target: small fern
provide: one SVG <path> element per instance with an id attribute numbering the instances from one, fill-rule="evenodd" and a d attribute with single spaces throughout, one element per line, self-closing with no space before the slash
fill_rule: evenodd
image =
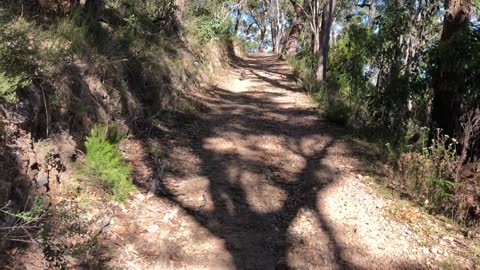
<path id="1" fill-rule="evenodd" d="M 117 149 L 116 144 L 120 139 L 120 137 L 117 129 L 112 127 L 97 127 L 92 130 L 90 136 L 86 138 L 85 144 L 87 151 L 86 160 L 81 168 L 81 172 L 93 180 L 97 181 L 104 188 L 110 192 L 115 200 L 119 201 L 123 201 L 128 197 L 129 193 L 135 189 L 131 179 L 129 176 L 132 170 L 132 167 L 124 161 L 119 150 Z"/>

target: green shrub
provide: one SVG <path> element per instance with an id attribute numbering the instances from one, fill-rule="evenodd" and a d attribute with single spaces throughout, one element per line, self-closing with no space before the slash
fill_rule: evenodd
<path id="1" fill-rule="evenodd" d="M 86 138 L 85 146 L 87 151 L 85 163 L 80 167 L 80 172 L 89 178 L 95 181 L 112 194 L 113 198 L 118 201 L 123 201 L 128 197 L 129 193 L 136 190 L 129 175 L 132 170 L 131 166 L 124 161 L 121 154 L 116 145 L 120 139 L 117 129 L 110 127 L 97 127 L 91 130 L 90 136 Z"/>
<path id="2" fill-rule="evenodd" d="M 28 79 L 21 75 L 12 76 L 8 76 L 5 72 L 0 72 L 0 101 L 11 103 L 14 103 L 16 100 L 16 91 L 19 87 L 23 87 L 28 85 L 29 83 Z"/>
<path id="3" fill-rule="evenodd" d="M 455 178 L 458 167 L 458 158 L 456 150 L 457 144 L 456 140 L 450 138 L 446 135 L 442 135 L 438 129 L 435 136 L 430 142 L 430 146 L 427 145 L 428 129 L 421 127 L 419 139 L 416 145 L 398 146 L 395 149 L 388 144 L 386 146 L 388 154 L 394 164 L 394 175 L 390 178 L 405 192 L 411 195 L 418 203 L 422 205 L 428 210 L 435 213 L 443 213 L 452 217 L 456 208 L 454 200 L 455 190 Z"/>
<path id="4" fill-rule="evenodd" d="M 325 118 L 331 122 L 341 125 L 346 125 L 348 121 L 351 110 L 343 101 L 339 100 L 336 101 L 328 103 L 325 105 L 324 114 Z"/>
<path id="5" fill-rule="evenodd" d="M 16 102 L 16 96 L 15 92 L 18 88 L 27 86 L 30 82 L 31 74 L 33 74 L 34 68 L 34 62 L 33 57 L 35 52 L 35 48 L 33 42 L 29 37 L 29 32 L 32 25 L 23 19 L 20 18 L 12 21 L 0 27 L 0 100 L 8 102 Z"/>
<path id="6" fill-rule="evenodd" d="M 316 63 L 318 59 L 314 56 L 314 54 L 309 52 L 305 54 L 305 52 L 297 56 L 289 57 L 287 60 L 289 64 L 292 68 L 296 77 L 302 85 L 302 86 L 307 93 L 316 95 L 320 94 L 323 95 L 323 93 L 319 93 L 322 88 L 320 84 L 315 80 L 315 76 L 314 72 L 316 69 L 317 63 Z"/>
<path id="7" fill-rule="evenodd" d="M 248 40 L 243 43 L 243 49 L 244 53 L 251 53 L 255 52 L 258 48 L 259 47 L 259 43 L 253 40 Z"/>
<path id="8" fill-rule="evenodd" d="M 39 196 L 36 196 L 33 201 L 33 203 L 31 209 L 15 214 L 15 217 L 19 218 L 24 225 L 30 224 L 39 221 L 42 215 L 46 210 L 47 209 L 47 205 L 43 198 Z"/>
<path id="9" fill-rule="evenodd" d="M 206 16 L 201 16 L 195 20 L 195 27 L 193 30 L 194 36 L 196 36 L 199 41 L 203 44 L 207 43 L 213 40 L 218 40 L 220 37 L 228 35 L 229 28 L 229 24 L 225 20 L 221 19 L 213 18 Z"/>

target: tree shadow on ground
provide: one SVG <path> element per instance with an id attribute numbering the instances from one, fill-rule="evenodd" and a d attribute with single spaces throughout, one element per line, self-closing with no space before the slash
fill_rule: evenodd
<path id="1" fill-rule="evenodd" d="M 201 225 L 218 238 L 223 239 L 237 269 L 286 269 L 298 267 L 347 269 L 358 267 L 345 256 L 344 246 L 318 203 L 326 187 L 332 184 L 338 176 L 337 171 L 326 162 L 331 148 L 344 139 L 342 130 L 319 119 L 316 110 L 286 106 L 274 100 L 282 93 L 258 92 L 235 93 L 215 86 L 212 90 L 213 97 L 202 99 L 211 109 L 209 114 L 194 122 L 195 128 L 185 137 L 191 140 L 183 142 L 186 147 L 190 146 L 200 161 L 201 175 L 208 179 L 207 197 L 212 201 L 209 208 L 193 207 L 175 195 L 176 191 L 164 183 L 161 188 L 163 197 L 178 205 Z M 298 170 L 290 170 L 280 155 L 272 162 L 272 154 L 265 150 L 265 137 L 274 137 L 285 143 L 285 154 L 294 155 L 301 160 Z M 291 233 L 296 218 L 305 211 L 312 213 L 318 226 L 313 235 L 319 238 L 317 244 L 315 239 L 303 239 Z M 302 265 L 293 265 L 296 256 L 304 259 Z M 302 247 L 302 242 L 313 241 L 315 247 Z M 252 201 L 264 199 L 266 205 L 262 206 Z M 225 147 L 219 138 L 230 140 Z M 276 190 L 277 195 L 271 195 L 265 190 Z M 256 175 L 250 180 L 247 175 Z M 275 83 L 270 87 L 279 87 Z M 288 156 L 283 157 L 288 163 Z M 281 205 L 276 207 L 267 204 Z M 230 144 L 236 145 L 229 149 Z"/>
<path id="2" fill-rule="evenodd" d="M 280 178 L 270 180 L 268 184 L 276 187 L 286 192 L 286 198 L 282 208 L 265 213 L 257 211 L 248 202 L 249 195 L 243 186 L 240 173 L 232 175 L 229 171 L 233 168 L 241 168 L 242 171 L 263 170 L 267 168 L 283 178 L 282 168 L 240 155 L 236 153 L 224 153 L 215 151 L 205 146 L 207 139 L 221 135 L 215 131 L 215 127 L 226 127 L 233 122 L 232 118 L 243 117 L 239 123 L 242 128 L 234 127 L 228 128 L 221 133 L 233 132 L 246 136 L 252 135 L 259 136 L 267 134 L 301 140 L 305 136 L 318 134 L 320 126 L 291 126 L 287 123 L 273 121 L 269 122 L 265 119 L 259 119 L 254 116 L 250 117 L 242 109 L 234 106 L 246 106 L 261 102 L 265 111 L 283 114 L 297 114 L 306 113 L 299 110 L 283 111 L 267 101 L 254 100 L 246 95 L 233 95 L 225 90 L 221 90 L 217 88 L 217 92 L 230 110 L 221 112 L 221 118 L 213 117 L 212 122 L 204 124 L 206 128 L 197 133 L 197 137 L 192 140 L 194 151 L 201 160 L 202 175 L 209 179 L 209 192 L 214 206 L 213 210 L 205 211 L 190 208 L 170 194 L 169 198 L 180 206 L 213 234 L 226 241 L 226 247 L 231 254 L 238 269 L 270 269 L 275 266 L 284 268 L 288 266 L 286 258 L 290 243 L 288 228 L 297 215 L 300 209 L 305 208 L 314 211 L 319 219 L 322 228 L 328 236 L 332 248 L 335 264 L 342 265 L 346 263 L 343 259 L 341 249 L 337 243 L 330 227 L 321 217 L 321 213 L 317 208 L 317 194 L 327 184 L 316 177 L 316 172 L 322 170 L 328 174 L 332 174 L 328 168 L 321 163 L 334 141 L 330 140 L 322 147 L 303 157 L 306 165 L 295 177 L 294 181 Z M 282 132 L 286 130 L 289 132 L 288 137 Z M 257 145 L 248 145 L 253 148 Z M 162 190 L 168 190 L 167 186 Z"/>

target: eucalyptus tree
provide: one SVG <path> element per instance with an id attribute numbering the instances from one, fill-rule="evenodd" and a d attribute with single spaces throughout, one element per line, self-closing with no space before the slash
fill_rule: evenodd
<path id="1" fill-rule="evenodd" d="M 290 22 L 289 18 L 292 12 L 292 8 L 287 0 L 268 0 L 269 4 L 270 27 L 271 31 L 272 49 L 274 53 L 279 54 L 283 52 L 285 45 L 286 41 L 287 29 L 291 23 Z"/>
<path id="2" fill-rule="evenodd" d="M 440 58 L 438 63 L 439 67 L 434 76 L 433 85 L 434 92 L 432 106 L 432 121 L 435 126 L 442 129 L 444 133 L 453 136 L 458 136 L 461 129 L 460 121 L 463 111 L 463 96 L 465 92 L 465 82 L 464 65 L 458 62 L 458 59 L 449 59 L 447 54 L 444 58 Z M 444 9 L 443 28 L 440 41 L 440 46 L 449 46 L 452 39 L 458 38 L 460 33 L 469 27 L 471 16 L 472 0 L 447 0 L 444 4 Z"/>
<path id="3" fill-rule="evenodd" d="M 292 56 L 296 54 L 301 35 L 304 30 L 305 26 L 306 16 L 305 12 L 298 0 L 290 0 L 294 13 L 295 18 L 292 22 L 286 38 L 286 44 L 284 48 L 285 52 L 288 56 Z"/>
<path id="4" fill-rule="evenodd" d="M 268 2 L 264 0 L 260 1 L 250 0 L 247 4 L 248 17 L 250 17 L 254 24 L 253 25 L 248 28 L 252 29 L 252 26 L 255 25 L 255 29 L 257 30 L 258 35 L 257 39 L 259 40 L 258 45 L 259 43 L 258 50 L 262 52 L 265 48 L 267 33 L 269 25 Z"/>
<path id="5" fill-rule="evenodd" d="M 325 0 L 323 6 L 321 21 L 321 28 L 319 38 L 320 38 L 319 42 L 319 56 L 318 67 L 316 73 L 316 77 L 317 81 L 324 82 L 326 81 L 327 73 L 327 66 L 330 46 L 330 42 L 331 28 L 334 18 L 335 11 L 336 5 L 336 0 Z"/>

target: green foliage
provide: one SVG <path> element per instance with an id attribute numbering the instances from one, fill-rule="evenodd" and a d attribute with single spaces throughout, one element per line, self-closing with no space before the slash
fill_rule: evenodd
<path id="1" fill-rule="evenodd" d="M 243 49 L 245 53 L 250 53 L 254 52 L 258 49 L 259 45 L 259 43 L 253 40 L 249 40 L 243 43 Z"/>
<path id="2" fill-rule="evenodd" d="M 36 229 L 45 221 L 44 217 L 48 209 L 48 207 L 44 197 L 39 196 L 35 196 L 31 202 L 29 197 L 25 205 L 25 209 L 19 211 L 12 206 L 10 200 L 7 204 L 0 207 L 0 216 L 2 223 L 0 223 L 0 245 L 2 245 L 4 241 L 25 241 L 32 240 L 32 235 L 36 235 Z"/>
<path id="3" fill-rule="evenodd" d="M 22 224 L 27 225 L 27 224 L 31 224 L 39 221 L 41 217 L 42 214 L 46 211 L 47 207 L 46 203 L 45 203 L 43 198 L 39 196 L 38 196 L 34 198 L 34 200 L 32 206 L 29 210 L 18 213 L 14 215 L 21 220 Z"/>
<path id="4" fill-rule="evenodd" d="M 351 111 L 348 105 L 345 104 L 342 100 L 338 99 L 336 101 L 332 102 L 332 101 L 327 103 L 324 108 L 324 114 L 325 118 L 331 122 L 341 125 L 346 125 L 350 115 Z"/>
<path id="5" fill-rule="evenodd" d="M 219 18 L 224 17 L 225 6 L 235 2 L 231 0 L 203 0 L 201 1 L 187 1 L 186 11 L 188 16 L 199 17 L 203 16 L 207 16 L 213 18 Z"/>
<path id="6" fill-rule="evenodd" d="M 6 73 L 2 72 L 0 74 L 0 101 L 2 101 L 10 103 L 14 103 L 16 100 L 16 88 L 28 86 L 29 82 L 27 78 L 21 75 L 8 76 Z"/>
<path id="7" fill-rule="evenodd" d="M 310 51 L 304 52 L 296 57 L 292 57 L 288 59 L 289 64 L 293 67 L 296 77 L 300 80 L 304 89 L 309 93 L 313 95 L 315 99 L 321 106 L 326 118 L 331 121 L 343 125 L 350 124 L 356 127 L 367 124 L 368 122 L 373 123 L 371 111 L 368 105 L 365 101 L 371 96 L 374 90 L 370 78 L 372 71 L 368 68 L 371 63 L 370 59 L 373 53 L 374 42 L 373 33 L 367 27 L 353 24 L 345 30 L 344 34 L 336 43 L 330 52 L 329 59 L 328 81 L 326 85 L 321 85 L 316 81 L 314 72 L 317 67 L 318 58 Z"/>
<path id="8" fill-rule="evenodd" d="M 118 201 L 123 201 L 128 197 L 129 193 L 136 190 L 129 176 L 132 170 L 131 166 L 124 161 L 120 152 L 116 147 L 116 143 L 120 140 L 119 132 L 114 128 L 110 127 L 97 127 L 91 130 L 90 136 L 86 138 L 85 146 L 87 150 L 85 163 L 80 168 L 80 172 L 98 183 L 112 194 L 114 199 Z"/>
<path id="9" fill-rule="evenodd" d="M 142 27 L 139 20 L 138 19 L 135 15 L 131 15 L 126 18 L 124 18 L 124 20 L 126 23 L 126 24 L 125 28 L 128 34 L 133 37 L 142 31 Z"/>
<path id="10" fill-rule="evenodd" d="M 289 57 L 287 61 L 293 69 L 295 75 L 299 80 L 306 92 L 312 94 L 317 94 L 317 101 L 321 100 L 320 96 L 324 96 L 322 92 L 319 96 L 317 92 L 321 92 L 322 90 L 319 84 L 316 82 L 314 72 L 317 66 L 317 59 L 313 53 L 309 52 L 305 52 L 294 57 Z"/>
<path id="11" fill-rule="evenodd" d="M 185 9 L 186 16 L 184 25 L 188 33 L 194 36 L 197 41 L 202 45 L 212 41 L 223 39 L 225 40 L 231 37 L 232 22 L 227 15 L 225 17 L 225 9 L 227 5 L 233 3 L 233 1 L 225 0 L 206 0 L 204 1 L 187 1 Z"/>
<path id="12" fill-rule="evenodd" d="M 452 37 L 449 41 L 443 42 L 435 42 L 432 47 L 427 50 L 425 54 L 426 67 L 425 69 L 431 84 L 433 84 L 433 79 L 437 77 L 439 73 L 447 73 L 456 74 L 456 80 L 444 83 L 452 84 L 452 89 L 460 80 L 464 88 L 461 99 L 464 100 L 465 111 L 467 112 L 474 108 L 478 108 L 480 101 L 480 82 L 478 78 L 480 78 L 480 25 L 472 25 L 464 31 L 458 33 Z"/>
<path id="13" fill-rule="evenodd" d="M 350 124 L 356 127 L 360 124 L 367 125 L 370 121 L 372 112 L 365 101 L 373 94 L 373 86 L 369 79 L 373 72 L 370 67 L 374 44 L 373 33 L 367 27 L 353 24 L 346 30 L 344 35 L 333 48 L 329 57 L 330 65 L 327 77 L 329 81 L 329 92 L 336 93 L 336 97 L 333 101 L 341 111 L 335 110 L 330 114 L 337 115 L 337 111 L 342 113 L 337 116 L 342 118 L 343 124 Z"/>
<path id="14" fill-rule="evenodd" d="M 389 155 L 394 169 L 394 173 L 391 178 L 395 185 L 400 185 L 402 189 L 413 197 L 417 202 L 421 204 L 430 211 L 436 213 L 442 213 L 453 216 L 457 208 L 454 198 L 456 190 L 455 187 L 456 173 L 458 169 L 458 159 L 456 150 L 457 144 L 456 140 L 444 135 L 438 129 L 434 138 L 428 143 L 428 128 L 421 128 L 419 131 L 421 135 L 416 145 L 399 146 L 395 149 L 389 144 L 386 145 L 386 151 Z"/>
<path id="15" fill-rule="evenodd" d="M 427 186 L 429 189 L 427 192 L 428 199 L 424 202 L 426 207 L 430 210 L 434 212 L 439 212 L 447 210 L 448 211 L 452 211 L 453 204 L 452 204 L 454 196 L 454 191 L 455 183 L 448 179 L 433 177 L 429 176 L 425 179 L 427 182 Z"/>
<path id="16" fill-rule="evenodd" d="M 130 0 L 112 0 L 106 2 L 107 9 L 113 11 L 120 16 L 121 24 L 131 29 L 133 25 L 133 28 L 152 34 L 160 33 L 169 35 L 175 32 L 178 28 L 175 15 L 177 8 L 175 0 L 146 0 L 142 1 Z"/>
<path id="17" fill-rule="evenodd" d="M 28 35 L 31 27 L 30 23 L 23 19 L 16 19 L 0 27 L 0 100 L 12 103 L 16 101 L 16 95 L 15 90 L 21 87 L 24 87 L 30 84 L 30 77 L 35 68 L 33 57 L 35 48 L 34 47 L 35 45 Z"/>
<path id="18" fill-rule="evenodd" d="M 222 19 L 217 18 L 213 18 L 206 16 L 201 16 L 196 19 L 194 23 L 195 27 L 193 31 L 194 37 L 195 35 L 202 45 L 210 41 L 218 40 L 220 38 L 228 36 L 229 32 L 229 23 Z"/>

